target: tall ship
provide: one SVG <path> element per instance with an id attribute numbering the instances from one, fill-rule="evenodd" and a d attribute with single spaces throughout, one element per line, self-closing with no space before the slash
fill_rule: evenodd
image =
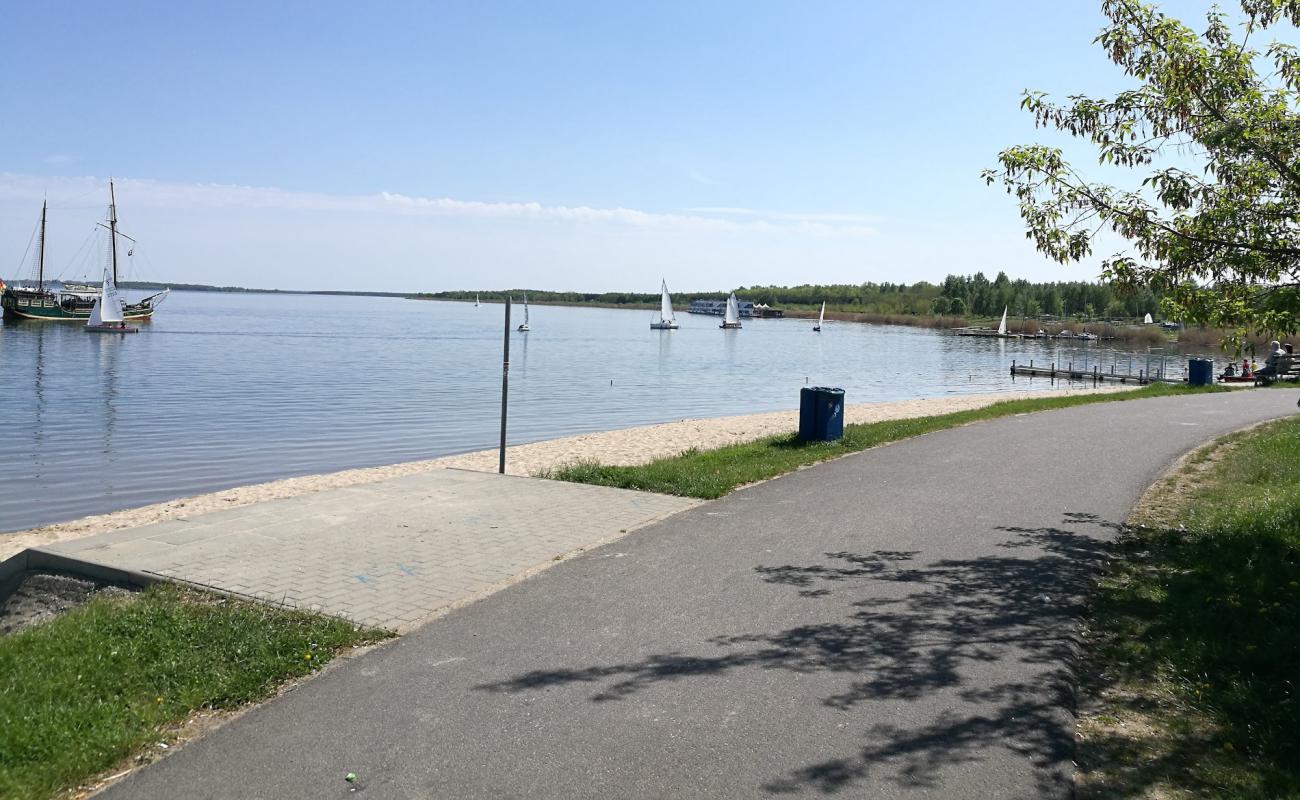
<path id="1" fill-rule="evenodd" d="M 43 203 L 35 259 L 35 285 L 7 286 L 0 280 L 0 307 L 6 320 L 25 319 L 47 321 L 89 321 L 96 300 L 100 297 L 100 287 L 83 283 L 47 281 L 45 275 L 47 204 Z M 109 270 L 114 286 L 118 281 L 118 239 L 122 238 L 134 244 L 135 240 L 118 231 L 114 187 L 110 181 L 110 202 L 108 223 L 98 223 L 109 232 Z M 137 301 L 123 303 L 124 318 L 128 320 L 148 320 L 169 293 L 168 288 Z"/>

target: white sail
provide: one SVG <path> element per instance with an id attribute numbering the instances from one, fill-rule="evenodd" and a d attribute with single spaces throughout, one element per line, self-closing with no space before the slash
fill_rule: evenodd
<path id="1" fill-rule="evenodd" d="M 529 323 L 529 313 L 526 295 L 525 293 L 524 298 L 524 319 L 523 323 L 526 327 Z"/>
<path id="2" fill-rule="evenodd" d="M 122 300 L 112 277 L 111 268 L 106 268 L 104 274 L 100 297 L 96 301 L 95 309 L 92 309 L 91 325 L 112 324 L 124 322 L 124 310 Z M 98 321 L 96 321 L 96 309 L 98 313 Z"/>
<path id="3" fill-rule="evenodd" d="M 1147 313 L 1144 318 L 1144 324 L 1153 324 L 1153 318 L 1151 314 Z"/>
<path id="4" fill-rule="evenodd" d="M 88 324 L 89 327 L 97 327 L 102 326 L 103 322 L 101 315 L 101 301 L 99 297 L 97 297 L 94 302 Z"/>
<path id="5" fill-rule="evenodd" d="M 825 309 L 826 305 L 825 301 L 823 301 L 820 312 L 817 327 L 821 328 L 824 321 Z"/>
<path id="6" fill-rule="evenodd" d="M 476 292 L 476 298 L 475 305 L 477 308 L 480 304 L 479 296 Z"/>
<path id="7" fill-rule="evenodd" d="M 660 308 L 661 321 L 670 323 L 675 321 L 671 300 L 669 293 L 666 286 L 666 280 L 663 280 L 661 288 L 661 310 Z"/>
<path id="8" fill-rule="evenodd" d="M 728 297 L 726 308 L 724 321 L 726 324 L 731 325 L 739 322 L 739 312 L 738 301 L 734 292 Z"/>
<path id="9" fill-rule="evenodd" d="M 1007 314 L 1008 308 L 1004 306 L 1004 312 L 997 330 L 997 334 L 1004 335 L 1007 333 Z"/>

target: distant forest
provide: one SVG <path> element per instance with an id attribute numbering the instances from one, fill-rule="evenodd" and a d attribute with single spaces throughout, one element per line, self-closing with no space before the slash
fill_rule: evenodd
<path id="1" fill-rule="evenodd" d="M 924 281 L 913 284 L 889 283 L 741 287 L 735 290 L 739 299 L 789 309 L 811 309 L 826 301 L 830 311 L 876 314 L 923 316 L 998 317 L 1006 307 L 1014 318 L 1047 315 L 1059 318 L 1102 319 L 1142 318 L 1147 313 L 1158 316 L 1158 297 L 1146 289 L 1124 295 L 1109 284 L 1080 281 L 1041 283 L 1010 279 L 1002 271 L 991 281 L 982 272 L 969 276 L 949 275 L 940 286 Z M 502 291 L 454 291 L 418 295 L 426 298 L 460 300 L 502 300 L 507 294 L 519 300 L 526 290 L 530 302 L 613 306 L 658 307 L 659 293 L 606 292 L 602 293 L 555 292 L 515 289 Z M 683 306 L 693 299 L 724 299 L 728 292 L 674 293 L 675 305 Z"/>

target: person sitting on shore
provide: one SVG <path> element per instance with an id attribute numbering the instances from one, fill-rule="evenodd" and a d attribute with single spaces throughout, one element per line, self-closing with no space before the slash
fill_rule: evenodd
<path id="1" fill-rule="evenodd" d="M 1226 366 L 1221 376 L 1223 378 L 1228 378 L 1235 377 L 1237 373 L 1235 362 L 1229 362 Z"/>
<path id="2" fill-rule="evenodd" d="M 1279 342 L 1275 340 L 1270 343 L 1270 352 L 1263 367 L 1255 371 L 1255 377 L 1260 378 L 1274 378 L 1279 374 L 1286 371 L 1290 365 L 1290 358 Z"/>

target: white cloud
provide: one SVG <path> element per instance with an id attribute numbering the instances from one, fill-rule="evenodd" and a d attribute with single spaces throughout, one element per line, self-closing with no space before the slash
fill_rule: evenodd
<path id="1" fill-rule="evenodd" d="M 749 208 L 729 207 L 692 207 L 684 210 L 691 213 L 760 218 L 778 221 L 816 222 L 834 224 L 873 225 L 883 221 L 883 216 L 854 213 L 829 213 L 774 211 L 763 211 Z"/>
<path id="2" fill-rule="evenodd" d="M 550 206 L 532 202 L 501 202 L 413 196 L 387 192 L 367 195 L 338 195 L 226 184 L 184 184 L 130 178 L 115 180 L 118 196 L 137 208 L 153 208 L 206 210 L 236 208 L 268 210 L 357 213 L 558 222 L 579 225 L 601 224 L 672 231 L 798 232 L 803 234 L 859 237 L 876 235 L 877 231 L 860 215 L 790 214 L 754 214 L 752 219 L 734 220 L 706 214 L 649 212 L 621 207 Z M 25 199 L 68 197 L 82 198 L 105 187 L 106 179 L 97 177 L 51 178 L 0 173 L 0 198 Z"/>

